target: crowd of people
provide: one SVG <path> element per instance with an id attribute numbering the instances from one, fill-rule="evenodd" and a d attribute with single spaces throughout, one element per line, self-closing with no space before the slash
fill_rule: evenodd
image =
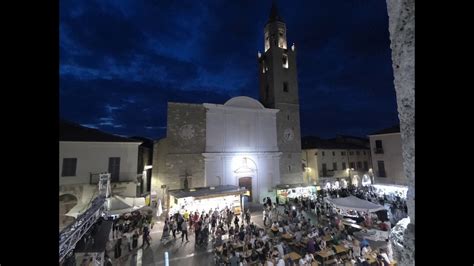
<path id="1" fill-rule="evenodd" d="M 379 204 L 385 207 L 388 211 L 390 222 L 392 227 L 396 225 L 400 220 L 408 216 L 408 212 L 406 200 L 405 198 L 401 197 L 401 193 L 393 193 L 387 194 L 378 192 L 373 186 L 365 186 L 360 187 L 350 186 L 348 188 L 338 189 L 321 190 L 320 196 L 324 197 L 329 196 L 334 198 L 337 197 L 346 197 L 352 195 L 359 198 L 375 203 Z"/>
<path id="2" fill-rule="evenodd" d="M 106 252 L 106 256 L 109 257 L 108 253 L 113 252 L 113 258 L 116 260 L 125 259 L 124 255 L 128 255 L 134 252 L 138 248 L 146 248 L 150 246 L 150 231 L 153 226 L 152 215 L 151 213 L 143 214 L 139 211 L 134 211 L 129 214 L 121 216 L 113 221 L 110 239 Z M 139 239 L 142 239 L 140 247 L 139 244 Z"/>
<path id="3" fill-rule="evenodd" d="M 251 221 L 239 223 L 232 226 L 225 222 L 220 225 L 213 235 L 215 239 L 214 243 L 216 263 L 218 265 L 312 265 L 316 263 L 316 259 L 323 260 L 328 257 L 332 257 L 332 262 L 339 265 L 392 265 L 390 248 L 372 248 L 368 240 L 364 238 L 360 239 L 353 234 L 358 231 L 344 224 L 342 215 L 338 212 L 323 199 L 324 194 L 314 199 L 298 197 L 291 201 L 286 201 L 282 204 L 275 204 L 268 198 L 264 200 L 263 216 L 264 227 L 260 228 Z M 372 218 L 367 214 L 362 219 L 360 226 L 368 226 Z M 222 241 L 225 235 L 226 241 Z"/>

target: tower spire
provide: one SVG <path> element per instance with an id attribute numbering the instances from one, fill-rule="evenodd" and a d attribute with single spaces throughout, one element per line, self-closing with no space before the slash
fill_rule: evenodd
<path id="1" fill-rule="evenodd" d="M 273 0 L 272 3 L 272 5 L 270 13 L 269 20 L 268 22 L 272 22 L 277 21 L 283 22 L 283 19 L 279 16 L 277 4 L 277 0 Z"/>

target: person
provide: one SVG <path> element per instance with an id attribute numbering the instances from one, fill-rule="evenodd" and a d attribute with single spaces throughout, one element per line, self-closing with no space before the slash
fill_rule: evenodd
<path id="1" fill-rule="evenodd" d="M 234 223 L 236 228 L 237 228 L 239 224 L 239 220 L 238 215 L 235 215 Z"/>
<path id="2" fill-rule="evenodd" d="M 105 253 L 104 261 L 105 259 L 105 264 L 103 265 L 107 266 L 111 266 L 113 265 L 112 262 L 111 258 L 106 254 Z"/>
<path id="3" fill-rule="evenodd" d="M 363 257 L 371 252 L 370 246 L 366 245 L 364 245 L 362 249 L 361 254 Z"/>
<path id="4" fill-rule="evenodd" d="M 386 250 L 380 249 L 379 252 L 381 258 L 386 265 L 390 265 L 390 260 L 386 252 L 384 251 Z"/>
<path id="5" fill-rule="evenodd" d="M 314 253 L 316 251 L 315 248 L 315 242 L 313 238 L 310 238 L 307 243 L 307 252 L 312 253 Z"/>
<path id="6" fill-rule="evenodd" d="M 183 215 L 184 220 L 187 221 L 188 221 L 189 217 L 189 213 L 187 209 L 186 209 Z"/>
<path id="7" fill-rule="evenodd" d="M 250 224 L 250 221 L 251 217 L 250 210 L 247 210 L 246 213 L 246 217 L 245 215 L 246 221 L 247 222 L 245 223 Z"/>
<path id="8" fill-rule="evenodd" d="M 285 262 L 283 258 L 279 258 L 278 262 L 277 262 L 276 266 L 285 266 Z"/>
<path id="9" fill-rule="evenodd" d="M 138 243 L 138 236 L 139 238 L 137 230 L 135 230 L 132 236 L 132 249 L 135 249 L 137 247 Z"/>
<path id="10" fill-rule="evenodd" d="M 144 226 L 143 229 L 143 242 L 141 247 L 143 248 L 145 244 L 146 243 L 147 243 L 147 247 L 151 246 L 150 245 L 150 232 L 148 226 Z M 166 229 L 166 231 L 168 231 L 168 227 L 166 223 L 165 225 Z M 164 230 L 165 232 L 165 229 Z"/>
<path id="11" fill-rule="evenodd" d="M 172 219 L 171 222 L 172 231 L 174 239 L 176 239 L 177 223 L 176 219 Z"/>
<path id="12" fill-rule="evenodd" d="M 120 238 L 119 237 L 115 245 L 114 250 L 114 255 L 116 259 L 120 257 L 121 257 L 122 247 L 121 249 L 122 239 Z"/>
<path id="13" fill-rule="evenodd" d="M 264 221 L 263 222 L 264 226 L 266 226 L 267 218 L 267 213 L 266 208 L 263 209 L 263 213 Z"/>
<path id="14" fill-rule="evenodd" d="M 195 223 L 195 245 L 197 245 L 200 243 L 199 234 L 200 236 L 201 227 L 201 223 L 200 221 Z"/>
<path id="15" fill-rule="evenodd" d="M 305 256 L 306 263 L 309 264 L 311 264 L 314 260 L 315 262 L 315 259 L 313 255 L 314 254 L 312 254 L 308 252 L 307 252 Z"/>
<path id="16" fill-rule="evenodd" d="M 236 255 L 235 251 L 232 251 L 231 255 L 232 253 L 232 255 L 229 261 L 230 265 L 233 266 L 238 266 L 239 259 L 238 258 Z"/>
<path id="17" fill-rule="evenodd" d="M 182 239 L 182 243 L 184 240 L 185 235 L 186 237 L 186 242 L 189 242 L 188 237 L 188 226 L 187 222 L 183 222 L 181 225 Z"/>

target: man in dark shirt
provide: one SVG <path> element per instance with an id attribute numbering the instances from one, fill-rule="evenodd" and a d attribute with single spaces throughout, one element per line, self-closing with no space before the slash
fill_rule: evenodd
<path id="1" fill-rule="evenodd" d="M 229 261 L 231 266 L 238 266 L 239 260 L 235 253 L 235 251 L 232 251 L 232 256 Z"/>

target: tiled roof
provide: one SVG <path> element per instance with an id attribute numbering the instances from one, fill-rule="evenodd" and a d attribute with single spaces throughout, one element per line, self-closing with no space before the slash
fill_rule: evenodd
<path id="1" fill-rule="evenodd" d="M 371 134 L 368 135 L 379 135 L 383 134 L 398 133 L 400 132 L 400 126 L 398 125 L 396 125 L 389 128 L 386 128 L 382 130 L 375 132 Z"/>
<path id="2" fill-rule="evenodd" d="M 64 120 L 60 119 L 59 136 L 59 140 L 62 141 L 92 142 L 132 142 L 141 143 L 142 141 L 119 136 L 104 132 L 97 129 L 85 127 L 81 125 Z"/>

